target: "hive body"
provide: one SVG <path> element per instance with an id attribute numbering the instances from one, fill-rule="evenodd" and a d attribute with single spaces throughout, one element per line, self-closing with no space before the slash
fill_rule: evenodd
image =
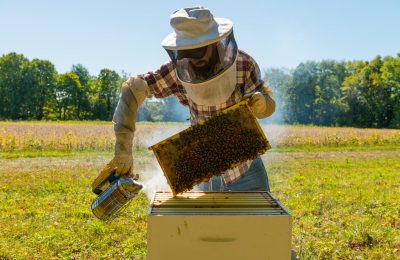
<path id="1" fill-rule="evenodd" d="M 291 230 L 292 222 L 290 213 L 268 192 L 185 192 L 174 197 L 172 193 L 156 193 L 151 203 L 148 219 L 148 248 L 147 259 L 238 259 L 290 259 L 291 239 Z"/>

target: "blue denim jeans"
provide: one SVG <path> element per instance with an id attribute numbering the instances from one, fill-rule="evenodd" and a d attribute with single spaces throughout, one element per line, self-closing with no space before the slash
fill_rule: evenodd
<path id="1" fill-rule="evenodd" d="M 253 161 L 249 169 L 245 173 L 245 174 L 235 181 L 227 185 L 223 182 L 222 176 L 214 176 L 207 182 L 202 183 L 197 186 L 197 190 L 204 191 L 270 191 L 267 173 L 263 163 L 260 157 L 259 157 Z"/>

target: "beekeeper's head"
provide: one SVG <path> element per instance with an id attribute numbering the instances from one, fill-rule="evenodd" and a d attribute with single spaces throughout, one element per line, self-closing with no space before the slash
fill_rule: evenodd
<path id="1" fill-rule="evenodd" d="M 234 38 L 232 22 L 224 18 L 214 18 L 209 9 L 202 7 L 191 7 L 177 10 L 171 16 L 170 23 L 174 31 L 170 34 L 162 41 L 162 45 L 166 50 L 175 66 L 179 80 L 189 83 L 200 83 L 211 80 L 217 76 L 222 74 L 234 63 L 237 53 L 237 46 Z"/>

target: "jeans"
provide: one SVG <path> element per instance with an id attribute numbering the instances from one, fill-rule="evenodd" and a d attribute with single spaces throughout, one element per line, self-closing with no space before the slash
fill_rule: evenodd
<path id="1" fill-rule="evenodd" d="M 253 161 L 249 169 L 238 179 L 231 183 L 227 185 L 223 182 L 222 176 L 214 176 L 207 182 L 202 183 L 197 186 L 197 190 L 204 191 L 270 191 L 267 173 L 265 169 L 264 164 L 259 156 L 257 159 Z"/>

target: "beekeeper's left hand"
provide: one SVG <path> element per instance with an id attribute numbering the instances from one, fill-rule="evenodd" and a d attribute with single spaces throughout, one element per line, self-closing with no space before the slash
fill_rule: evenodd
<path id="1" fill-rule="evenodd" d="M 256 117 L 261 119 L 270 116 L 275 110 L 275 102 L 272 96 L 272 92 L 270 93 L 266 91 L 267 95 L 261 92 L 257 92 L 250 94 L 245 95 L 244 98 L 249 98 L 248 104 L 250 107 L 253 113 Z"/>
<path id="2" fill-rule="evenodd" d="M 250 107 L 255 116 L 259 118 L 263 118 L 263 114 L 264 116 L 266 109 L 267 111 L 267 102 L 265 96 L 260 92 L 255 92 L 255 93 L 251 95 L 248 104 Z"/>

